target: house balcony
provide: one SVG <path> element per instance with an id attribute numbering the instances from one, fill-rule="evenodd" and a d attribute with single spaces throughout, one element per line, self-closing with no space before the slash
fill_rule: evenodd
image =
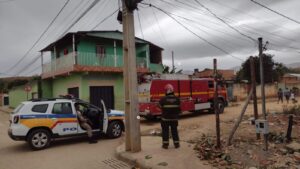
<path id="1" fill-rule="evenodd" d="M 67 54 L 55 59 L 52 59 L 50 62 L 43 64 L 42 78 L 44 79 L 63 75 L 67 75 L 73 72 L 119 72 L 119 73 L 123 72 L 123 56 L 117 55 L 97 55 L 96 53 L 80 52 L 72 53 Z M 137 57 L 136 62 L 137 67 L 137 71 L 142 73 L 149 72 L 149 67 L 147 67 L 147 61 L 146 57 Z"/>

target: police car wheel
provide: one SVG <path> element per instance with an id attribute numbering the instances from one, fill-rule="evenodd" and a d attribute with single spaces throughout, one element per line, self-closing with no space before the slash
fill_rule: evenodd
<path id="1" fill-rule="evenodd" d="M 28 135 L 28 139 L 27 140 L 31 148 L 35 150 L 40 150 L 46 148 L 48 146 L 49 146 L 51 138 L 50 134 L 47 130 L 43 129 L 37 129 L 33 131 Z"/>
<path id="2" fill-rule="evenodd" d="M 108 127 L 108 133 L 107 131 L 108 137 L 113 138 L 117 138 L 121 136 L 122 134 L 122 127 L 121 123 L 117 121 L 114 121 L 110 123 Z"/>

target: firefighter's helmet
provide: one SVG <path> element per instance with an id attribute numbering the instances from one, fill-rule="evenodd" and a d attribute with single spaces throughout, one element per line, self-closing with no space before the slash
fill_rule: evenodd
<path id="1" fill-rule="evenodd" d="M 172 85 L 171 84 L 167 84 L 165 87 L 165 93 L 168 94 L 175 92 L 174 91 L 174 89 Z"/>

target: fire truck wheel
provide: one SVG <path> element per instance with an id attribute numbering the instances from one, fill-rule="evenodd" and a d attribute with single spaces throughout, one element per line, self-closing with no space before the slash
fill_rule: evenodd
<path id="1" fill-rule="evenodd" d="M 225 106 L 223 101 L 219 99 L 217 105 L 218 103 L 219 112 L 220 114 L 224 112 L 224 108 Z"/>
<path id="2" fill-rule="evenodd" d="M 152 115 L 146 115 L 148 116 L 144 116 L 146 120 L 151 121 L 153 121 L 157 119 L 157 117 Z"/>
<path id="3" fill-rule="evenodd" d="M 219 112 L 220 114 L 224 112 L 224 109 L 225 105 L 223 101 L 219 99 L 218 98 L 218 102 L 217 103 L 219 108 Z M 213 104 L 211 109 L 209 109 L 209 113 L 216 113 L 214 111 Z"/>

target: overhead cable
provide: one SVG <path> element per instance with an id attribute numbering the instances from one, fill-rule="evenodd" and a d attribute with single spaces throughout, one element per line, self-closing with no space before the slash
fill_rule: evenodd
<path id="1" fill-rule="evenodd" d="M 204 38 L 200 36 L 194 32 L 190 29 L 180 22 L 175 18 L 167 12 L 166 12 L 160 8 L 154 5 L 150 4 L 148 5 L 152 7 L 153 7 L 158 10 L 164 13 L 180 25 L 185 29 L 197 37 L 210 45 L 214 47 L 220 51 L 228 55 L 232 56 L 232 57 L 241 61 L 245 61 L 231 54 L 225 50 L 221 48 Z"/>
<path id="2" fill-rule="evenodd" d="M 23 61 L 30 52 L 38 43 L 44 35 L 49 29 L 61 13 L 65 7 L 66 7 L 70 0 L 67 0 L 64 4 L 62 8 L 60 10 L 52 20 L 47 27 L 35 42 L 27 52 L 22 57 L 18 62 L 5 71 L 6 73 L 10 71 Z"/>
<path id="3" fill-rule="evenodd" d="M 273 12 L 274 13 L 275 13 L 285 18 L 298 24 L 300 24 L 300 21 L 298 21 L 281 13 L 278 12 L 262 4 L 253 0 L 251 0 L 252 2 L 260 6 Z"/>

